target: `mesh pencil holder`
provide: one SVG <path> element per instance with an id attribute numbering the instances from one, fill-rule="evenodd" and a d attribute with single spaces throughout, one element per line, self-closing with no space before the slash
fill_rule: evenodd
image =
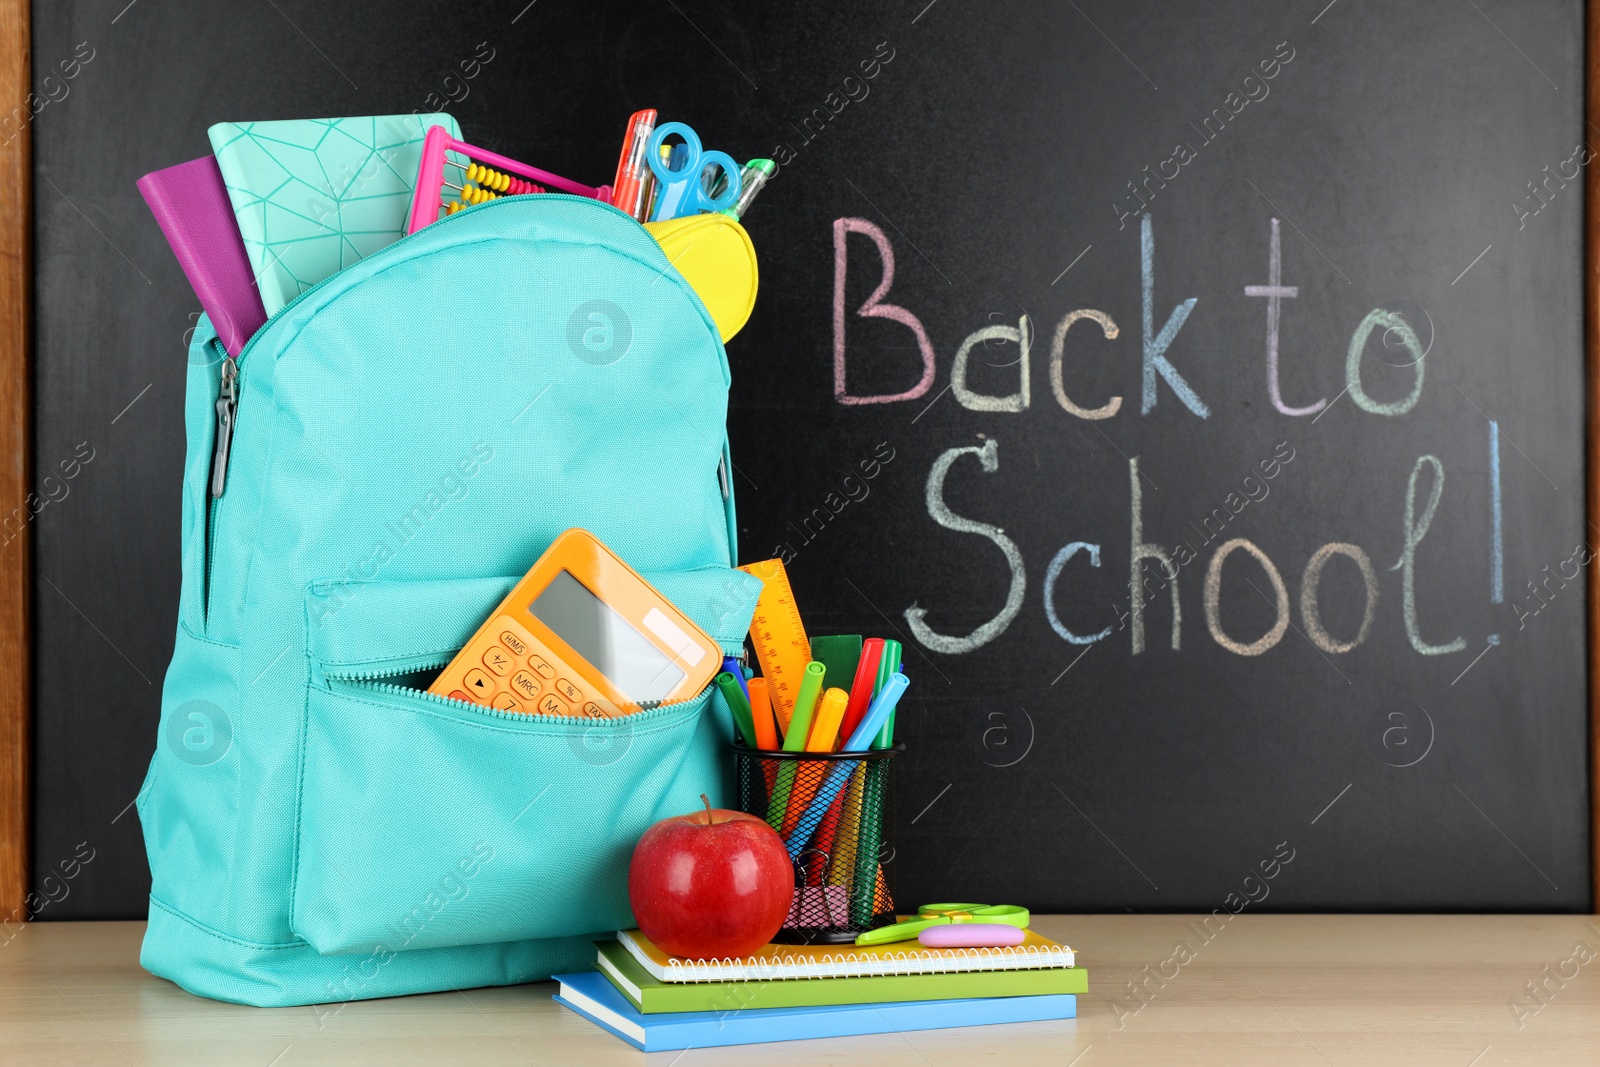
<path id="1" fill-rule="evenodd" d="M 795 891 L 790 911 L 774 942 L 793 944 L 852 942 L 859 933 L 894 922 L 894 856 L 893 759 L 905 751 L 905 745 L 859 753 L 804 753 L 756 751 L 734 743 L 739 810 L 765 819 L 783 837 L 795 869 Z"/>

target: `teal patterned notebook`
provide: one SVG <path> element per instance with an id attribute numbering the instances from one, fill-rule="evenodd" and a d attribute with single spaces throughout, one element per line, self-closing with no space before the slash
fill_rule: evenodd
<path id="1" fill-rule="evenodd" d="M 218 124 L 207 131 L 269 317 L 303 292 L 334 273 L 402 237 L 427 127 L 444 125 L 456 139 L 462 135 L 455 119 L 446 113 Z"/>

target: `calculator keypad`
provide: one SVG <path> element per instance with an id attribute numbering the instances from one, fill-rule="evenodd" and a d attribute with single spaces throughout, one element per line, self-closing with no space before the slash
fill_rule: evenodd
<path id="1" fill-rule="evenodd" d="M 550 660 L 533 650 L 530 640 L 504 625 L 498 634 L 490 631 L 475 638 L 473 645 L 484 649 L 478 660 L 483 667 L 469 666 L 449 694 L 450 698 L 507 711 L 534 714 L 599 718 L 610 717 L 620 713 L 612 704 L 562 673 Z M 476 655 L 476 649 L 469 647 L 469 655 Z"/>

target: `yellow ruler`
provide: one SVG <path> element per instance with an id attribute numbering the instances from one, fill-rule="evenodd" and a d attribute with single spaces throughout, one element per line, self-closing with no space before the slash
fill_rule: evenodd
<path id="1" fill-rule="evenodd" d="M 783 730 L 787 732 L 805 668 L 812 655 L 799 610 L 782 560 L 772 559 L 743 566 L 739 569 L 760 579 L 763 585 L 751 624 L 750 633 L 774 709 Z"/>

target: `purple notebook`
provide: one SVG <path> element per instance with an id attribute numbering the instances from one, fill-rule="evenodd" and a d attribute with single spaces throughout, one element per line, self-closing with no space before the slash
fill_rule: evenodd
<path id="1" fill-rule="evenodd" d="M 208 156 L 145 175 L 136 182 L 229 355 L 236 355 L 267 318 L 215 156 Z"/>

